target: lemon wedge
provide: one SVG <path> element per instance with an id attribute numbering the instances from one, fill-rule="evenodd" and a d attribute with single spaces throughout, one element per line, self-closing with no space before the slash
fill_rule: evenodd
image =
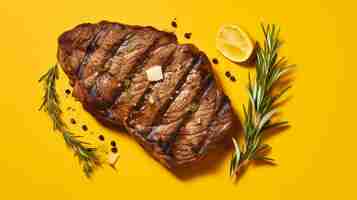
<path id="1" fill-rule="evenodd" d="M 219 30 L 216 39 L 216 47 L 225 57 L 234 62 L 242 63 L 248 60 L 252 54 L 254 49 L 254 43 L 253 41 L 248 34 L 248 33 L 243 30 L 237 25 L 223 25 Z"/>

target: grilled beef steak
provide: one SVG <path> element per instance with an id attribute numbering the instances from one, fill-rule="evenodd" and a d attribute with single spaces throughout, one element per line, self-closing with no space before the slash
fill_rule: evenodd
<path id="1" fill-rule="evenodd" d="M 83 104 L 84 108 L 94 115 L 97 119 L 125 129 L 131 135 L 155 158 L 168 167 L 175 167 L 190 164 L 201 159 L 207 154 L 207 150 L 214 146 L 227 135 L 227 130 L 232 127 L 234 116 L 229 100 L 224 94 L 212 75 L 211 65 L 206 55 L 191 44 L 178 44 L 175 34 L 160 31 L 150 27 L 133 26 L 103 21 L 97 24 L 82 24 L 62 34 L 59 39 L 58 56 L 59 63 L 69 78 L 74 88 L 73 95 Z M 149 81 L 146 70 L 154 66 L 161 66 L 163 73 L 163 79 L 159 81 Z"/>

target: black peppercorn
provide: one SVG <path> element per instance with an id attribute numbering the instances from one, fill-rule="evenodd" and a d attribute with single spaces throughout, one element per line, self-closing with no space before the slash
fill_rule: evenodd
<path id="1" fill-rule="evenodd" d="M 70 120 L 71 124 L 76 124 L 76 123 L 75 119 L 71 118 Z"/>
<path id="2" fill-rule="evenodd" d="M 231 76 L 230 79 L 233 83 L 234 82 L 236 81 L 236 78 L 233 76 Z"/>
<path id="3" fill-rule="evenodd" d="M 68 96 L 71 92 L 69 89 L 66 89 L 65 92 Z"/>
<path id="4" fill-rule="evenodd" d="M 115 147 L 111 148 L 111 150 L 113 153 L 117 153 L 118 151 L 119 150 Z"/>
<path id="5" fill-rule="evenodd" d="M 217 58 L 213 58 L 212 61 L 214 64 L 218 64 L 218 59 Z"/>
<path id="6" fill-rule="evenodd" d="M 115 141 L 111 141 L 110 145 L 111 143 L 111 146 L 115 147 L 116 146 L 116 142 Z"/>
<path id="7" fill-rule="evenodd" d="M 228 71 L 226 71 L 225 74 L 226 77 L 230 78 L 231 77 L 231 73 Z"/>
<path id="8" fill-rule="evenodd" d="M 190 39 L 192 35 L 192 33 L 185 33 L 184 36 L 186 39 Z"/>
<path id="9" fill-rule="evenodd" d="M 99 135 L 98 139 L 99 137 L 99 140 L 104 141 L 104 136 L 103 135 Z"/>
<path id="10" fill-rule="evenodd" d="M 85 125 L 82 125 L 82 129 L 85 131 L 89 130 L 87 129 L 89 128 Z"/>
<path id="11" fill-rule="evenodd" d="M 172 27 L 177 28 L 177 24 L 176 21 L 172 21 L 171 23 Z"/>

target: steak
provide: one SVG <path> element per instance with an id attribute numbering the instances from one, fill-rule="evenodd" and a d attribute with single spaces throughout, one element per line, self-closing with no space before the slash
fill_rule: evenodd
<path id="1" fill-rule="evenodd" d="M 235 118 L 229 99 L 225 96 L 220 86 L 213 76 L 210 62 L 206 55 L 192 44 L 178 44 L 176 36 L 172 33 L 160 31 L 152 27 L 135 26 L 103 21 L 96 24 L 82 24 L 62 34 L 58 41 L 58 62 L 70 80 L 70 84 L 74 87 L 73 94 L 75 98 L 81 102 L 84 108 L 105 124 L 113 125 L 127 132 L 156 159 L 169 168 L 188 165 L 197 162 L 206 156 L 208 151 L 219 144 L 222 139 L 226 138 Z M 161 66 L 163 73 L 163 79 L 159 81 L 149 81 L 146 71 L 154 66 Z"/>

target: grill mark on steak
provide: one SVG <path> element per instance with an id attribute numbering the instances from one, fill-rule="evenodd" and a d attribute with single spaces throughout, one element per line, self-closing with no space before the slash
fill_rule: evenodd
<path id="1" fill-rule="evenodd" d="M 94 84 L 94 80 L 98 77 L 99 74 L 100 73 L 92 68 L 91 67 L 89 72 L 89 69 L 87 73 L 91 75 L 89 76 L 84 77 L 84 73 L 82 69 L 84 67 L 81 67 L 79 73 L 79 75 L 80 79 L 84 79 L 83 83 L 84 82 L 87 88 L 89 88 Z M 129 32 L 121 43 L 116 49 L 116 52 L 103 63 L 103 71 L 108 71 L 108 62 L 110 62 L 112 58 L 119 50 L 121 48 L 125 45 L 126 45 L 126 43 L 135 33 L 133 29 L 133 32 Z M 95 49 L 97 45 L 96 45 L 101 35 L 98 34 L 93 42 L 92 49 Z M 83 62 L 82 66 L 87 64 L 89 61 L 87 60 L 91 57 L 90 56 L 89 54 L 88 57 L 84 63 Z M 113 51 L 115 50 L 111 50 L 111 52 Z"/>
<path id="2" fill-rule="evenodd" d="M 204 135 L 201 140 L 197 145 L 192 145 L 191 147 L 192 151 L 198 154 L 200 152 L 202 144 L 206 141 L 209 136 L 209 130 L 212 126 L 212 124 L 217 118 L 218 113 L 222 110 L 223 106 L 228 102 L 228 100 L 227 96 L 226 96 L 222 94 L 217 101 L 218 102 L 220 102 L 221 103 L 216 105 L 218 105 L 215 110 L 216 110 L 215 114 L 211 120 L 208 126 L 204 131 L 204 133 L 201 133 Z"/>
<path id="3" fill-rule="evenodd" d="M 102 25 L 102 34 L 97 36 L 94 43 L 99 46 L 88 58 L 86 62 L 90 63 L 85 65 L 85 69 L 81 71 L 82 80 L 80 85 L 86 89 L 84 90 L 89 90 L 89 94 L 87 96 L 87 104 L 100 110 L 103 110 L 111 104 L 111 100 L 116 88 L 117 80 L 113 78 L 110 74 L 106 73 L 104 67 L 103 67 L 125 40 L 129 37 L 132 32 L 132 28 L 119 24 L 115 24 L 103 21 L 99 24 Z"/>
<path id="4" fill-rule="evenodd" d="M 58 38 L 58 42 L 62 45 L 59 45 L 58 50 L 57 56 L 58 60 L 66 74 L 67 74 L 72 81 L 77 78 L 77 72 L 79 67 L 83 61 L 87 54 L 90 45 L 99 31 L 100 30 L 98 25 L 88 24 L 83 24 L 77 26 L 71 30 L 67 31 Z"/>
<path id="5" fill-rule="evenodd" d="M 183 118 L 175 128 L 174 132 L 170 133 L 168 138 L 163 137 L 160 135 L 159 136 L 158 140 L 159 144 L 165 153 L 165 154 L 173 156 L 172 155 L 172 148 L 173 144 L 176 140 L 177 136 L 179 133 L 181 128 L 189 122 L 195 116 L 193 115 L 197 110 L 188 109 L 188 112 L 185 113 L 182 118 Z M 198 103 L 205 97 L 203 96 L 207 94 L 207 92 L 213 83 L 214 80 L 212 75 L 211 74 L 207 74 L 207 75 L 204 79 L 199 91 L 199 92 L 194 98 L 190 104 L 189 107 L 197 107 Z M 163 132 L 160 134 L 163 134 L 167 134 Z M 154 132 L 151 133 L 155 134 Z"/>
<path id="6" fill-rule="evenodd" d="M 120 54 L 121 58 L 123 58 L 136 49 L 131 50 L 127 49 L 136 47 L 135 45 L 143 46 L 142 52 L 135 56 L 130 65 L 124 66 L 116 66 L 120 68 L 122 67 L 127 69 L 119 72 L 121 78 L 115 77 L 115 75 L 109 72 L 112 68 L 107 64 L 115 55 L 113 54 L 104 65 L 103 70 L 108 71 L 99 76 L 99 78 L 96 78 L 100 72 L 96 72 L 92 75 L 94 78 L 90 77 L 91 79 L 96 80 L 96 84 L 92 87 L 90 95 L 94 98 L 94 104 L 100 109 L 105 109 L 110 107 L 113 103 L 116 98 L 121 94 L 124 89 L 124 85 L 123 82 L 130 80 L 130 75 L 134 74 L 140 67 L 142 63 L 146 60 L 147 55 L 155 46 L 161 36 L 161 32 L 152 32 L 152 36 L 153 40 L 144 45 L 140 43 L 140 40 L 135 39 L 135 34 L 140 34 L 137 30 L 134 34 L 129 34 L 133 32 L 128 32 L 129 35 L 123 43 L 126 43 L 116 48 L 115 54 Z M 103 96 L 98 97 L 98 93 Z M 133 37 L 134 39 L 130 41 Z M 102 92 L 99 90 L 102 89 Z"/>
<path id="7" fill-rule="evenodd" d="M 144 66 L 140 72 L 136 73 L 132 79 L 127 92 L 121 94 L 119 98 L 118 97 L 111 109 L 112 114 L 114 118 L 120 120 L 123 124 L 128 119 L 129 114 L 134 107 L 144 95 L 148 88 L 150 84 L 149 80 L 147 78 L 145 70 L 155 65 L 160 65 L 164 70 L 174 52 L 176 48 L 176 43 L 170 43 L 170 44 L 158 48 L 151 52 L 149 58 Z"/>
<path id="8" fill-rule="evenodd" d="M 155 117 L 156 121 L 159 121 L 163 115 L 168 109 L 172 103 L 173 103 L 176 98 L 185 88 L 184 88 L 186 81 L 188 81 L 193 78 L 192 77 L 191 74 L 192 70 L 195 70 L 195 72 L 200 64 L 201 57 L 199 55 L 197 58 L 196 56 L 192 62 L 192 68 L 190 68 L 184 76 L 179 81 L 176 85 L 174 91 L 168 99 L 161 107 Z M 155 121 L 154 122 L 155 124 Z"/>
<path id="9" fill-rule="evenodd" d="M 192 159 L 196 159 L 197 155 L 197 151 L 193 150 L 192 147 L 199 145 L 206 136 L 209 124 L 213 120 L 216 113 L 220 107 L 223 101 L 223 94 L 217 89 L 217 85 L 213 81 L 200 101 L 199 107 L 197 111 L 193 115 L 191 119 L 181 128 L 176 138 L 176 141 L 172 145 L 172 153 L 178 165 L 184 164 Z"/>
<path id="10" fill-rule="evenodd" d="M 122 81 L 122 85 L 121 86 L 117 92 L 117 95 L 113 98 L 115 99 L 119 98 L 119 97 L 122 93 L 124 89 L 129 89 L 130 86 L 134 77 L 138 74 L 143 71 L 143 69 L 147 64 L 152 56 L 153 53 L 162 46 L 166 45 L 168 43 L 172 42 L 172 40 L 176 41 L 176 37 L 173 38 L 171 34 L 168 34 L 164 32 L 159 32 L 156 39 L 155 40 L 152 44 L 144 53 L 140 59 L 139 59 L 134 67 L 128 74 L 126 78 Z M 127 82 L 127 85 L 123 84 Z"/>
<path id="11" fill-rule="evenodd" d="M 133 109 L 133 110 L 132 114 L 131 112 L 128 118 L 128 122 L 132 121 L 133 115 L 138 112 L 140 111 L 140 110 L 145 104 L 148 99 L 149 95 L 151 95 L 153 91 L 152 89 L 162 81 L 158 81 L 156 82 L 150 82 L 148 87 L 143 94 L 136 104 Z M 182 51 L 182 46 L 180 46 L 176 44 L 176 46 L 175 51 L 174 51 L 172 56 L 168 61 L 163 67 L 163 69 L 162 67 L 164 79 L 165 77 L 165 75 L 169 68 L 170 65 L 171 67 L 171 69 L 173 64 L 179 62 L 178 60 L 181 59 L 184 54 L 184 51 Z M 145 73 L 145 78 L 146 76 L 146 71 Z"/>
<path id="12" fill-rule="evenodd" d="M 192 90 L 193 90 L 192 85 L 187 82 L 196 82 L 195 86 L 196 84 L 199 88 L 199 84 L 201 81 L 203 76 L 208 73 L 207 69 L 209 68 L 208 64 L 209 64 L 208 58 L 201 52 L 199 52 L 199 54 L 195 59 L 193 63 L 193 67 L 187 73 L 179 82 L 176 87 L 175 92 L 163 106 L 161 107 L 157 117 L 156 118 L 156 122 L 160 121 L 162 117 L 165 113 L 169 115 L 170 110 L 168 110 L 172 104 L 172 103 L 176 102 L 177 105 L 181 104 L 181 108 L 183 109 L 184 107 L 183 102 L 187 101 L 190 96 L 195 96 L 191 94 Z M 179 96 L 180 94 L 182 99 L 180 99 L 176 101 L 177 96 Z M 181 93 L 185 93 L 185 91 L 188 91 L 191 90 L 190 92 L 187 92 L 190 95 L 183 94 Z M 193 79 L 193 77 L 196 77 L 200 79 Z M 173 105 L 172 110 L 174 106 L 175 108 L 175 105 Z"/>
<path id="13" fill-rule="evenodd" d="M 117 51 L 123 44 L 126 41 L 132 37 L 134 33 L 132 32 L 134 31 L 129 28 L 124 29 L 120 34 L 120 37 L 118 38 L 116 43 L 108 50 L 109 54 L 106 57 L 102 64 L 97 66 L 93 74 L 83 80 L 84 84 L 87 89 L 90 89 L 94 84 L 96 79 L 100 76 L 104 74 L 106 74 L 107 69 L 105 67 L 110 59 L 110 58 L 114 56 L 114 55 Z M 113 79 L 111 80 L 114 82 L 117 80 Z M 113 87 L 115 84 L 116 83 L 113 83 Z"/>
<path id="14" fill-rule="evenodd" d="M 149 85 L 144 92 L 144 93 L 140 98 L 136 104 L 133 109 L 134 110 L 133 112 L 129 114 L 128 121 L 128 122 L 131 121 L 133 113 L 137 113 L 144 105 L 145 104 L 145 100 L 147 100 L 149 96 L 152 92 L 152 88 L 156 87 L 155 86 L 155 85 L 159 84 L 159 80 L 158 82 L 150 82 Z M 168 66 L 171 65 L 174 61 L 176 62 L 178 62 L 174 60 L 179 58 L 177 57 L 183 56 L 180 54 L 184 53 L 179 49 L 183 47 L 178 46 L 180 45 L 175 44 L 176 47 L 175 50 L 170 57 L 167 62 L 163 65 L 162 66 L 163 75 L 165 76 L 165 74 L 167 71 Z M 143 77 L 144 75 L 146 80 L 146 72 L 143 72 Z"/>
<path id="15" fill-rule="evenodd" d="M 171 101 L 161 108 L 161 113 L 157 116 L 152 129 L 147 139 L 154 142 L 161 141 L 161 143 L 166 143 L 169 139 L 172 133 L 179 129 L 179 126 L 185 117 L 182 117 L 190 111 L 190 105 L 194 101 L 195 97 L 199 94 L 199 90 L 204 86 L 204 84 L 207 80 L 204 79 L 203 64 L 203 58 L 201 54 L 193 68 L 190 72 L 186 79 L 184 83 L 180 89 L 176 91 Z"/>
<path id="16" fill-rule="evenodd" d="M 107 71 L 117 79 L 123 81 L 129 74 L 142 58 L 154 44 L 156 42 L 160 35 L 159 33 L 148 27 L 144 27 L 146 28 L 136 30 L 136 34 L 128 40 L 127 45 L 121 46 L 116 54 L 109 61 L 107 64 L 109 65 L 104 67 L 110 70 Z"/>
<path id="17" fill-rule="evenodd" d="M 148 138 L 149 141 L 157 141 L 161 147 L 164 153 L 172 156 L 172 145 L 175 141 L 180 129 L 189 121 L 190 121 L 196 111 L 189 108 L 195 107 L 197 106 L 200 100 L 204 94 L 206 90 L 212 82 L 213 81 L 213 77 L 209 75 L 207 75 L 202 82 L 200 89 L 196 95 L 194 97 L 186 109 L 183 109 L 184 113 L 182 113 L 182 119 L 179 119 L 175 122 L 167 123 L 163 122 L 168 120 L 167 119 L 163 119 L 161 123 L 160 127 L 155 127 Z"/>
<path id="18" fill-rule="evenodd" d="M 155 32 L 149 28 L 142 30 L 138 29 L 138 27 L 131 27 L 132 30 L 118 48 L 116 52 L 105 63 L 103 67 L 104 73 L 109 75 L 101 75 L 103 76 L 110 77 L 109 86 L 112 86 L 111 91 L 111 96 L 107 99 L 108 101 L 104 103 L 105 107 L 101 107 L 104 109 L 110 107 L 116 97 L 120 94 L 123 89 L 123 82 L 131 73 L 135 72 L 136 65 L 143 61 L 146 54 L 155 43 L 158 37 L 158 32 Z M 95 82 L 100 72 L 96 72 L 85 81 L 91 82 Z M 96 96 L 96 92 L 97 86 L 92 88 L 91 96 Z M 151 30 L 148 37 L 142 38 L 145 32 Z M 103 102 L 99 102 L 101 106 Z M 139 35 L 139 37 L 136 36 Z"/>
<path id="19" fill-rule="evenodd" d="M 125 40 L 127 35 L 133 31 L 131 29 L 126 27 L 119 24 L 114 24 L 106 22 L 102 22 L 101 25 L 103 30 L 98 35 L 94 44 L 95 46 L 93 52 L 88 58 L 84 66 L 81 66 L 80 77 L 84 82 L 85 87 L 88 89 L 92 87 L 94 83 L 94 81 L 97 77 L 101 73 L 106 71 L 105 65 L 110 58 L 114 55 L 115 51 L 122 46 L 123 40 Z"/>
<path id="20" fill-rule="evenodd" d="M 198 153 L 203 155 L 207 152 L 208 148 L 208 147 L 213 148 L 215 144 L 216 144 L 225 137 L 227 132 L 226 130 L 230 129 L 233 125 L 233 120 L 232 122 L 233 115 L 233 111 L 228 98 L 225 98 L 224 102 L 221 108 L 217 114 L 215 118 L 210 125 L 208 129 L 208 132 L 206 136 L 207 137 L 201 145 L 194 147 L 198 149 Z"/>
<path id="21" fill-rule="evenodd" d="M 154 41 L 145 51 L 142 56 L 138 59 L 137 60 L 133 68 L 129 71 L 124 79 L 125 80 L 119 80 L 116 78 L 113 79 L 116 80 L 116 89 L 110 100 L 110 107 L 114 103 L 117 98 L 123 93 L 127 93 L 127 91 L 126 91 L 130 85 L 131 82 L 134 75 L 141 71 L 143 67 L 147 61 L 151 51 L 153 51 L 159 47 L 159 45 L 162 45 L 161 38 L 166 37 L 162 33 L 164 32 L 159 32 L 156 39 Z"/>
<path id="22" fill-rule="evenodd" d="M 111 74 L 106 72 L 108 70 L 103 67 L 103 68 L 93 74 L 83 81 L 86 88 L 90 88 L 90 96 L 94 98 L 97 98 L 97 103 L 100 104 L 108 104 L 112 101 L 112 97 L 115 93 L 119 80 L 115 79 Z M 115 45 L 110 51 L 112 54 L 113 57 L 121 46 L 122 47 L 135 33 L 132 29 L 128 28 L 127 27 L 125 32 L 118 43 L 118 45 Z M 103 65 L 103 66 L 107 66 L 108 61 L 112 58 L 108 58 Z M 98 86 L 103 89 L 102 90 L 107 90 L 105 91 L 101 91 L 101 90 L 100 88 L 98 92 L 97 90 Z M 108 94 L 102 94 L 106 92 L 110 93 Z M 100 94 L 99 99 L 98 97 L 98 93 Z M 103 101 L 105 102 L 100 102 L 98 101 Z M 106 105 L 104 108 L 107 107 Z"/>
<path id="23" fill-rule="evenodd" d="M 178 84 L 182 79 L 186 79 L 187 76 L 194 65 L 194 61 L 197 54 L 197 49 L 193 48 L 189 45 L 184 45 L 179 48 L 179 51 L 182 51 L 181 57 L 177 57 L 167 68 L 167 70 L 164 75 L 164 79 L 153 86 L 152 92 L 148 96 L 140 110 L 133 113 L 133 117 L 129 124 L 132 127 L 137 130 L 136 131 L 144 133 L 148 133 L 150 127 L 154 121 L 156 115 L 159 111 L 161 107 L 165 105 L 165 104 L 173 94 L 177 88 Z"/>
<path id="24" fill-rule="evenodd" d="M 83 77 L 82 73 L 83 75 L 84 66 L 86 66 L 89 61 L 91 54 L 95 51 L 96 47 L 96 44 L 99 39 L 99 38 L 104 30 L 102 26 L 101 28 L 98 24 L 99 28 L 99 29 L 91 40 L 86 50 L 85 56 L 83 58 L 78 68 L 77 67 L 77 72 L 76 72 L 78 79 L 82 79 Z"/>

